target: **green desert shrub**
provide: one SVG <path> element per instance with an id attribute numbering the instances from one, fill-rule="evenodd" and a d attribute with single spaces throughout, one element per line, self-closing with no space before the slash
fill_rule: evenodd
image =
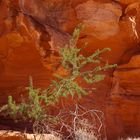
<path id="1" fill-rule="evenodd" d="M 28 89 L 27 87 L 28 93 L 28 98 L 21 101 L 23 102 L 19 103 L 16 103 L 11 95 L 8 98 L 8 102 L 5 109 L 10 116 L 15 118 L 19 118 L 33 120 L 38 120 L 46 118 L 44 119 L 52 120 L 52 119 L 47 113 L 47 109 L 48 107 L 53 105 L 58 102 L 59 102 L 60 97 L 67 97 L 71 96 L 74 98 L 76 95 L 79 99 L 82 97 L 89 94 L 89 90 L 88 90 L 84 87 L 80 85 L 77 79 L 80 77 L 82 82 L 83 81 L 87 83 L 85 84 L 92 84 L 100 81 L 104 79 L 105 75 L 104 74 L 100 74 L 101 71 L 104 71 L 110 68 L 113 68 L 117 66 L 115 65 L 111 65 L 107 63 L 103 66 L 100 66 L 101 60 L 101 54 L 105 52 L 111 50 L 108 48 L 103 48 L 105 49 L 95 51 L 93 54 L 87 57 L 83 55 L 82 56 L 81 49 L 77 47 L 77 43 L 80 33 L 81 29 L 84 28 L 80 24 L 74 31 L 72 37 L 69 42 L 69 43 L 64 46 L 64 47 L 60 49 L 60 53 L 61 65 L 68 73 L 66 76 L 56 75 L 55 76 L 55 80 L 52 80 L 51 84 L 44 90 L 34 88 L 32 79 L 30 76 L 30 83 Z M 81 70 L 88 64 L 94 64 L 94 66 L 87 70 Z M 95 88 L 90 89 L 91 90 Z"/>

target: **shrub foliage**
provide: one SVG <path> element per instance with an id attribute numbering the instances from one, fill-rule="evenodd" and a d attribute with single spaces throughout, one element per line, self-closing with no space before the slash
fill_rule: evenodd
<path id="1" fill-rule="evenodd" d="M 89 92 L 87 89 L 80 85 L 77 79 L 79 78 L 87 84 L 92 84 L 100 81 L 104 79 L 105 75 L 104 74 L 100 74 L 101 71 L 104 71 L 110 68 L 116 67 L 116 65 L 109 65 L 107 62 L 104 66 L 100 66 L 101 60 L 101 59 L 100 55 L 105 52 L 111 50 L 108 48 L 103 48 L 105 49 L 95 51 L 92 55 L 86 57 L 81 53 L 81 49 L 77 47 L 77 42 L 80 35 L 80 32 L 83 27 L 80 24 L 74 31 L 72 37 L 69 42 L 69 43 L 64 46 L 64 47 L 60 49 L 60 53 L 61 65 L 68 73 L 66 76 L 56 75 L 55 74 L 55 79 L 51 83 L 45 90 L 39 89 L 34 88 L 32 79 L 30 76 L 30 83 L 28 89 L 27 87 L 28 93 L 28 97 L 27 99 L 23 99 L 22 102 L 17 104 L 14 100 L 12 96 L 8 96 L 8 104 L 3 107 L 2 112 L 4 109 L 7 113 L 9 115 L 15 119 L 19 118 L 21 119 L 36 120 L 47 119 L 48 121 L 52 121 L 51 117 L 47 115 L 47 108 L 52 105 L 53 105 L 58 102 L 59 102 L 60 97 L 67 97 L 72 96 L 73 98 L 76 96 L 80 99 L 83 95 L 87 95 Z M 93 64 L 94 66 L 87 70 L 81 70 L 89 64 Z"/>

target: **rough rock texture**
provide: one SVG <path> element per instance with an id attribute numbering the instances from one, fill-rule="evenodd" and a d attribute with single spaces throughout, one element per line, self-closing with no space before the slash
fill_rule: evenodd
<path id="1" fill-rule="evenodd" d="M 111 63 L 116 63 L 120 66 L 116 70 L 107 72 L 107 76 L 106 80 L 97 85 L 97 89 L 96 94 L 93 94 L 81 101 L 82 104 L 90 108 L 95 107 L 104 111 L 106 119 L 106 126 L 108 139 L 114 140 L 118 137 L 132 135 L 140 135 L 140 87 L 139 73 L 140 57 L 139 55 L 140 51 L 139 44 L 140 38 L 140 4 L 139 0 L 70 0 L 16 0 L 0 0 L 0 80 L 0 103 L 2 104 L 6 103 L 7 97 L 10 94 L 14 96 L 18 102 L 21 93 L 24 93 L 24 87 L 28 85 L 28 78 L 30 74 L 33 77 L 35 86 L 42 87 L 46 87 L 49 83 L 54 73 L 60 71 L 58 53 L 59 48 L 64 46 L 64 45 L 69 39 L 73 30 L 78 23 L 84 23 L 85 27 L 78 42 L 78 46 L 81 47 L 83 43 L 88 42 L 88 47 L 83 50 L 83 55 L 88 55 L 92 53 L 97 49 L 108 47 L 112 49 L 111 53 L 104 54 L 103 58 L 107 60 Z"/>
<path id="2" fill-rule="evenodd" d="M 118 24 L 120 16 L 122 15 L 122 11 L 120 6 L 113 3 L 103 3 L 103 4 L 90 0 L 85 3 L 81 4 L 80 4 L 76 7 L 77 17 L 78 19 L 83 21 L 87 26 L 87 27 L 92 29 L 91 32 L 87 32 L 87 35 L 90 35 L 97 38 L 98 39 L 107 39 L 107 38 L 116 34 L 119 32 L 119 24 Z"/>
<path id="3" fill-rule="evenodd" d="M 133 55 L 128 64 L 120 65 L 117 70 L 116 69 L 113 75 L 113 83 L 111 93 L 111 98 L 108 103 L 107 111 L 107 115 L 109 119 L 108 125 L 109 124 L 113 124 L 114 122 L 114 126 L 116 126 L 116 124 L 120 124 L 117 127 L 113 127 L 113 125 L 109 125 L 112 130 L 115 129 L 114 134 L 114 135 L 118 135 L 123 132 L 125 136 L 130 135 L 131 135 L 135 136 L 139 134 L 140 124 L 139 118 L 140 116 L 140 92 L 139 70 L 140 60 L 140 56 L 138 55 Z M 134 130 L 135 128 L 135 132 Z"/>

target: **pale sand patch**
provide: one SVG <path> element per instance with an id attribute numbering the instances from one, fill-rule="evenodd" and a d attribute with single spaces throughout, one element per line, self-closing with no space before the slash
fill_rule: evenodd
<path id="1" fill-rule="evenodd" d="M 35 134 L 23 133 L 16 131 L 9 131 L 1 130 L 0 133 L 0 140 L 62 140 L 60 138 L 53 136 L 55 135 L 49 134 L 42 134 L 44 135 L 39 134 Z"/>

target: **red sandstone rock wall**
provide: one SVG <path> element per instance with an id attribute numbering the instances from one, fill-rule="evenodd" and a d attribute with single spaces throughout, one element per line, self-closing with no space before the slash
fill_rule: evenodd
<path id="1" fill-rule="evenodd" d="M 115 140 L 117 136 L 140 135 L 140 84 L 139 75 L 140 55 L 139 57 L 140 50 L 139 46 L 140 36 L 140 0 L 61 0 L 0 0 L 0 77 L 0 100 L 1 104 L 5 103 L 9 94 L 13 95 L 18 100 L 21 94 L 24 93 L 24 87 L 28 85 L 28 78 L 30 74 L 33 77 L 35 85 L 39 87 L 46 87 L 51 79 L 53 73 L 59 71 L 58 53 L 59 47 L 63 47 L 64 45 L 69 39 L 73 30 L 78 23 L 84 23 L 85 27 L 78 42 L 78 46 L 81 47 L 84 42 L 88 42 L 88 47 L 83 51 L 84 55 L 89 55 L 97 49 L 108 47 L 112 49 L 111 53 L 104 54 L 103 57 L 111 63 L 116 63 L 119 65 L 116 70 L 108 72 L 106 80 L 100 83 L 96 93 L 85 98 L 81 103 L 90 108 L 95 107 L 105 111 L 108 140 L 109 139 Z"/>

